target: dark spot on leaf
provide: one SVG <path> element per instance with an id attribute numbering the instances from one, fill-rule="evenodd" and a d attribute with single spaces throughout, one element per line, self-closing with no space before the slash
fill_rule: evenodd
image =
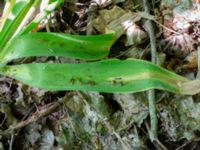
<path id="1" fill-rule="evenodd" d="M 86 83 L 92 86 L 96 85 L 95 81 L 90 80 L 91 81 L 89 81 Z"/>
<path id="2" fill-rule="evenodd" d="M 63 42 L 59 44 L 61 45 L 59 46 L 64 47 L 65 44 Z"/>
<path id="3" fill-rule="evenodd" d="M 84 47 L 83 46 L 79 46 L 80 49 L 84 49 Z"/>
<path id="4" fill-rule="evenodd" d="M 64 80 L 66 77 L 64 75 L 60 74 L 55 74 L 55 78 L 58 80 Z"/>
<path id="5" fill-rule="evenodd" d="M 83 84 L 83 82 L 81 78 L 77 77 L 73 77 L 67 82 L 70 84 Z"/>
<path id="6" fill-rule="evenodd" d="M 43 38 L 38 40 L 41 42 L 48 42 L 50 40 L 46 39 Z"/>
<path id="7" fill-rule="evenodd" d="M 83 82 L 81 78 L 77 77 L 77 81 L 79 84 L 83 84 Z"/>
<path id="8" fill-rule="evenodd" d="M 75 85 L 76 80 L 73 78 L 71 78 L 68 83 L 73 85 L 74 83 Z"/>
<path id="9" fill-rule="evenodd" d="M 125 85 L 125 82 L 123 82 L 122 78 L 118 77 L 120 78 L 114 78 L 112 81 L 113 84 L 121 85 L 121 86 Z"/>
<path id="10" fill-rule="evenodd" d="M 49 44 L 52 45 L 56 45 L 57 42 L 55 41 L 53 41 Z"/>
<path id="11" fill-rule="evenodd" d="M 88 75 L 88 78 L 92 78 L 93 76 L 92 75 Z"/>

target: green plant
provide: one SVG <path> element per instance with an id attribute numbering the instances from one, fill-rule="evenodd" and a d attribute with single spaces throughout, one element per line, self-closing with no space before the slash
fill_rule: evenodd
<path id="1" fill-rule="evenodd" d="M 31 32 L 40 22 L 43 19 L 62 3 L 64 0 L 43 0 L 42 2 L 49 2 L 47 7 L 42 9 L 39 15 L 27 25 L 26 24 L 30 19 L 35 11 L 41 5 L 41 0 L 7 0 L 0 26 L 0 73 L 3 75 L 9 76 L 31 86 L 52 90 L 80 90 L 106 92 L 137 92 L 152 89 L 161 89 L 176 93 L 193 95 L 200 91 L 200 81 L 198 80 L 191 81 L 174 73 L 160 67 L 152 64 L 146 61 L 134 59 L 122 60 L 113 59 L 103 60 L 99 60 L 105 58 L 109 54 L 109 50 L 113 43 L 113 34 L 109 34 L 93 36 L 86 36 L 70 35 L 58 33 L 35 33 Z M 53 63 L 35 63 L 15 65 L 8 65 L 8 62 L 18 58 L 29 57 L 31 56 L 59 56 L 75 58 L 86 60 L 93 60 L 93 62 L 63 64 Z"/>

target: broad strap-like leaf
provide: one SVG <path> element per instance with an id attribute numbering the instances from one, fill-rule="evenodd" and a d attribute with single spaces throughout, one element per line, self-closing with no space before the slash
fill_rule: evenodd
<path id="1" fill-rule="evenodd" d="M 36 63 L 19 65 L 7 66 L 1 69 L 1 73 L 16 79 L 22 82 L 31 86 L 55 91 L 66 90 L 75 90 L 94 91 L 112 93 L 136 92 L 143 91 L 151 89 L 160 89 L 165 90 L 176 93 L 186 94 L 190 95 L 195 94 L 200 91 L 200 80 L 190 81 L 178 75 L 145 61 L 133 59 L 125 60 L 113 60 L 107 60 L 95 62 L 82 63 L 78 64 L 66 64 Z"/>
<path id="2" fill-rule="evenodd" d="M 1 63 L 5 63 L 14 59 L 25 57 L 36 56 L 60 56 L 74 58 L 89 60 L 95 60 L 104 58 L 109 54 L 109 50 L 113 43 L 113 34 L 109 34 L 92 36 L 87 36 L 73 35 L 53 33 L 45 33 L 39 32 L 37 33 L 27 34 L 19 36 L 15 38 L 10 42 L 9 42 L 0 54 L 0 61 Z"/>

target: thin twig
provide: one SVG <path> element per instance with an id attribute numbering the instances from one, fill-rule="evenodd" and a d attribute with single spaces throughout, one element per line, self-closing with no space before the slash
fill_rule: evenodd
<path id="1" fill-rule="evenodd" d="M 157 137 L 155 140 L 155 144 L 159 145 L 160 149 L 164 150 L 168 150 L 160 141 Z"/>
<path id="2" fill-rule="evenodd" d="M 199 142 L 200 140 L 200 138 L 192 138 L 192 139 L 186 142 L 181 146 L 175 149 L 176 150 L 180 150 L 187 146 L 193 142 Z"/>
<path id="3" fill-rule="evenodd" d="M 12 134 L 9 142 L 9 150 L 12 150 L 14 138 L 14 134 Z"/>
<path id="4" fill-rule="evenodd" d="M 57 110 L 61 105 L 64 101 L 68 99 L 69 96 L 70 98 L 70 94 L 65 98 L 63 98 L 57 101 L 52 104 L 49 104 L 45 106 L 40 110 L 37 110 L 32 116 L 25 120 L 20 122 L 15 125 L 11 126 L 11 127 L 4 131 L 1 131 L 0 134 L 2 136 L 9 137 L 9 135 L 22 128 L 30 124 L 35 122 L 44 117 L 47 116 L 52 113 L 56 111 L 57 111 Z"/>
<path id="5" fill-rule="evenodd" d="M 160 150 L 167 150 L 167 148 L 160 142 L 158 138 L 155 138 L 153 142 L 152 142 L 157 149 Z M 145 125 L 148 131 L 150 130 L 148 125 L 146 121 L 145 120 Z"/>
<path id="6" fill-rule="evenodd" d="M 150 136 L 151 141 L 155 141 L 153 140 L 157 138 L 157 118 L 156 114 L 155 97 L 155 90 L 151 90 L 148 92 L 149 108 L 150 117 L 151 121 L 150 122 L 151 126 L 150 133 L 149 132 Z M 151 20 L 147 20 L 146 23 L 147 32 L 148 32 L 150 38 L 151 48 L 151 59 L 152 63 L 156 64 L 156 41 L 153 25 Z M 147 1 L 148 0 L 143 0 L 145 11 L 145 12 L 150 13 L 149 5 Z"/>
<path id="7" fill-rule="evenodd" d="M 54 103 L 49 106 L 50 105 L 46 106 L 40 110 L 35 112 L 33 115 L 26 120 L 22 121 L 17 124 L 6 130 L 8 132 L 15 131 L 24 127 L 32 123 L 37 121 L 43 117 L 44 117 L 52 113 L 52 112 L 56 112 L 55 111 L 60 105 L 60 103 L 58 102 L 56 102 Z"/>
<path id="8" fill-rule="evenodd" d="M 171 29 L 160 23 L 158 22 L 160 21 L 153 20 L 154 22 L 158 24 L 158 25 L 171 32 L 178 35 L 181 35 L 181 33 L 174 31 L 176 30 Z"/>

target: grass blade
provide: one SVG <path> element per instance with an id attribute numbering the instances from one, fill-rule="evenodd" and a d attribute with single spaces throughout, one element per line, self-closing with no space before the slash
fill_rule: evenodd
<path id="1" fill-rule="evenodd" d="M 109 54 L 109 50 L 111 46 L 113 43 L 113 36 L 114 35 L 110 34 L 91 36 L 86 36 L 72 35 L 53 33 L 41 33 L 37 33 L 27 34 L 20 36 L 17 37 L 10 42 L 3 50 L 0 54 L 1 58 L 0 57 L 0 62 L 3 63 L 10 61 L 14 59 L 25 57 L 36 56 L 59 56 L 76 58 L 89 60 L 93 60 L 100 59 L 105 57 Z"/>
<path id="2" fill-rule="evenodd" d="M 16 0 L 16 1 L 9 14 L 5 21 L 4 26 L 2 28 L 0 35 L 0 48 L 2 48 L 6 43 L 7 42 L 11 39 L 13 33 L 17 30 L 18 26 L 21 22 L 29 9 L 34 1 L 35 0 Z"/>
<path id="3" fill-rule="evenodd" d="M 31 7 L 29 9 L 21 22 L 18 27 L 16 31 L 13 35 L 13 37 L 17 36 L 22 30 L 25 26 L 31 19 L 35 14 L 35 13 L 40 5 L 41 4 L 41 0 L 35 0 Z"/>
<path id="4" fill-rule="evenodd" d="M 45 8 L 42 9 L 44 10 L 41 10 L 40 14 L 24 28 L 20 34 L 20 35 L 28 33 L 38 25 L 42 20 L 43 19 L 46 17 L 54 10 L 63 3 L 64 0 L 57 0 L 51 3 Z"/>
<path id="5" fill-rule="evenodd" d="M 111 93 L 115 93 L 138 92 L 147 90 L 152 89 L 160 89 L 169 91 L 174 93 L 185 94 L 190 95 L 195 94 L 200 91 L 200 81 L 190 81 L 178 75 L 150 63 L 146 61 L 134 59 L 122 60 L 111 59 L 113 60 L 106 60 L 102 61 L 85 63 L 77 64 L 60 64 L 38 63 L 9 66 L 2 68 L 0 72 L 4 75 L 6 75 L 21 81 L 26 84 L 36 87 L 55 91 L 66 90 L 75 90 L 94 91 Z"/>
<path id="6" fill-rule="evenodd" d="M 16 0 L 6 0 L 5 3 L 5 4 L 2 17 L 1 18 L 0 31 L 1 33 L 2 27 L 3 27 L 6 20 L 8 16 L 14 5 Z"/>

